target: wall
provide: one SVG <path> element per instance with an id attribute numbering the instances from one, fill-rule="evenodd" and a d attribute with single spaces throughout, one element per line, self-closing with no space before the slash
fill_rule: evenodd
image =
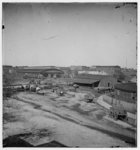
<path id="1" fill-rule="evenodd" d="M 137 99 L 137 97 L 136 93 L 132 93 L 128 92 L 115 89 L 115 94 L 117 99 L 119 99 L 123 101 L 134 103 L 136 103 Z"/>
<path id="2" fill-rule="evenodd" d="M 99 87 L 113 87 L 114 89 L 114 85 L 117 83 L 117 79 L 116 79 L 113 77 L 106 77 L 102 79 L 101 80 L 99 84 Z M 108 84 L 109 82 L 109 86 Z"/>
<path id="3" fill-rule="evenodd" d="M 119 103 L 123 105 L 124 107 L 124 109 L 127 109 L 125 110 L 131 113 L 136 113 L 137 111 L 137 104 L 127 102 L 123 101 L 120 101 L 113 98 L 113 104 L 117 104 L 115 103 L 119 104 Z M 105 101 L 110 104 L 112 104 L 112 98 L 106 95 L 104 95 L 104 101 Z"/>

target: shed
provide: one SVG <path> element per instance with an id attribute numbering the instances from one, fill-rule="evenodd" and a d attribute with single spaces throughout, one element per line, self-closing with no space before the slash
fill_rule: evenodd
<path id="1" fill-rule="evenodd" d="M 107 87 L 114 88 L 114 86 L 117 82 L 117 79 L 112 76 L 102 75 L 90 75 L 82 74 L 84 75 L 80 75 L 73 79 L 73 82 L 79 85 L 85 86 L 96 87 Z"/>
<path id="2" fill-rule="evenodd" d="M 42 74 L 43 76 L 48 77 L 60 77 L 65 74 L 64 73 L 64 72 L 58 68 L 54 67 L 43 67 L 39 66 L 37 67 L 26 67 L 21 69 L 17 69 L 17 72 L 20 73 L 25 73 L 23 74 L 27 73 L 32 75 L 35 74 L 37 75 L 38 78 L 38 75 Z"/>
<path id="3" fill-rule="evenodd" d="M 93 87 L 97 84 L 99 84 L 99 80 L 88 79 L 84 79 L 76 78 L 73 80 L 74 83 L 79 85 L 82 86 L 88 86 Z"/>

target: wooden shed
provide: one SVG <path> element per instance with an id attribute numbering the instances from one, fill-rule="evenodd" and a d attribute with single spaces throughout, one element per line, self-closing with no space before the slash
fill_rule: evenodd
<path id="1" fill-rule="evenodd" d="M 93 88 L 101 87 L 105 87 L 114 88 L 114 86 L 117 82 L 117 79 L 112 76 L 102 75 L 91 75 L 87 74 L 89 75 L 84 74 L 84 75 L 77 76 L 77 77 L 73 79 L 73 82 L 81 86 L 89 86 Z"/>

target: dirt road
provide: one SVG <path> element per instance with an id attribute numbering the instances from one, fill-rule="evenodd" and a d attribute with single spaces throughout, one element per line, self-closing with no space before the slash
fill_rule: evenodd
<path id="1" fill-rule="evenodd" d="M 39 129 L 47 129 L 53 134 L 48 137 L 48 136 L 41 138 L 38 141 L 35 137 L 34 140 L 30 137 L 24 139 L 29 141 L 33 144 L 41 144 L 44 142 L 54 139 L 68 146 L 73 147 L 77 146 L 82 147 L 109 147 L 114 146 L 129 147 L 135 145 L 135 132 L 127 130 L 115 125 L 108 121 L 103 118 L 105 114 L 101 107 L 100 107 L 95 104 L 88 104 L 82 101 L 81 101 L 83 94 L 81 93 L 77 94 L 74 97 L 69 95 L 63 97 L 59 97 L 56 95 L 52 95 L 48 94 L 47 96 L 43 96 L 32 93 L 20 93 L 16 95 L 15 94 L 14 99 L 10 100 L 14 104 L 4 111 L 8 114 L 12 114 L 16 119 L 16 121 L 10 121 L 7 119 L 4 124 L 4 138 L 10 135 L 17 134 L 27 132 L 33 130 L 33 132 Z M 16 109 L 12 106 L 17 107 Z M 98 118 L 100 114 L 100 119 Z"/>

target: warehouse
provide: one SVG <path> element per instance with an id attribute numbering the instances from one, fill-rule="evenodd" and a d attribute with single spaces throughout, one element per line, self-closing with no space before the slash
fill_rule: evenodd
<path id="1" fill-rule="evenodd" d="M 57 77 L 61 77 L 65 74 L 64 73 L 62 70 L 58 69 L 55 67 L 43 67 L 39 66 L 41 67 L 27 67 L 20 69 L 17 70 L 17 72 L 25 75 L 26 74 L 34 76 L 36 75 L 37 76 L 41 74 L 46 77 L 54 78 Z"/>
<path id="2" fill-rule="evenodd" d="M 117 74 L 121 72 L 121 67 L 119 66 L 92 66 L 92 67 L 94 70 L 104 72 L 108 74 L 109 75 L 115 75 L 117 72 Z"/>
<path id="3" fill-rule="evenodd" d="M 14 72 L 14 67 L 7 65 L 3 65 L 3 73 L 10 73 Z"/>
<path id="4" fill-rule="evenodd" d="M 50 68 L 52 69 L 47 69 L 41 72 L 41 74 L 45 76 L 46 77 L 55 78 L 59 78 L 64 76 L 64 72 L 62 70 L 54 68 Z"/>
<path id="5" fill-rule="evenodd" d="M 98 86 L 99 82 L 99 80 L 88 79 L 84 78 L 86 79 L 81 78 L 83 79 L 79 78 L 74 78 L 73 81 L 73 83 L 78 84 L 80 86 L 87 86 L 93 88 L 97 86 Z"/>
<path id="6" fill-rule="evenodd" d="M 85 75 L 80 75 L 75 78 L 74 78 L 73 82 L 81 86 L 89 86 L 93 88 L 102 87 L 114 88 L 114 86 L 117 82 L 117 79 L 111 76 L 101 75 L 89 75 L 83 74 Z"/>

